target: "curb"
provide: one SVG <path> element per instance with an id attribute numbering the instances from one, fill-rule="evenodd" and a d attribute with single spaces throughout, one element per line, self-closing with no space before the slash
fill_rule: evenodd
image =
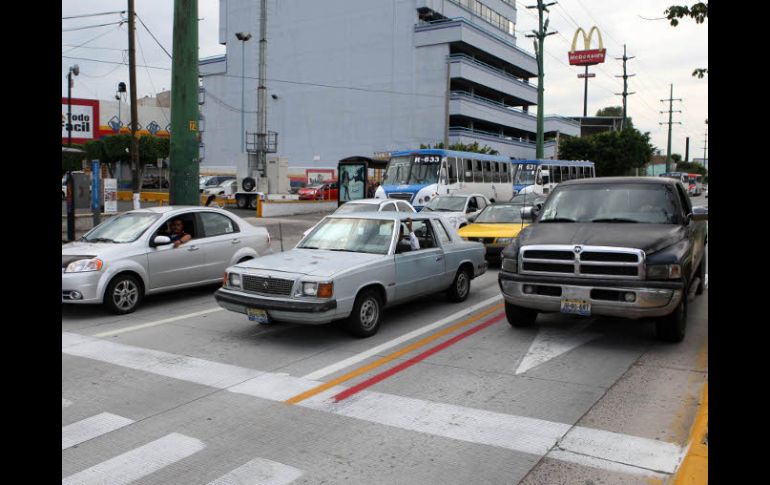
<path id="1" fill-rule="evenodd" d="M 706 485 L 708 482 L 708 382 L 706 381 L 703 388 L 700 406 L 692 427 L 687 451 L 678 470 L 671 483 L 674 485 Z"/>

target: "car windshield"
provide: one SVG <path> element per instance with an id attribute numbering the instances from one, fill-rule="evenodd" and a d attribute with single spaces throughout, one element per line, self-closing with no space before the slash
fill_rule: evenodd
<path id="1" fill-rule="evenodd" d="M 139 238 L 160 216 L 159 214 L 143 212 L 144 213 L 127 213 L 110 219 L 99 225 L 83 236 L 82 240 L 89 242 L 102 242 L 125 243 L 132 242 Z"/>
<path id="2" fill-rule="evenodd" d="M 393 236 L 394 220 L 363 219 L 355 218 L 327 218 L 317 225 L 313 231 L 296 248 L 329 250 L 381 254 L 387 254 L 389 250 Z"/>
<path id="3" fill-rule="evenodd" d="M 521 216 L 521 205 L 500 204 L 487 206 L 477 217 L 474 222 L 477 223 L 518 223 L 523 222 Z"/>
<path id="4" fill-rule="evenodd" d="M 585 184 L 583 185 L 559 186 L 548 198 L 538 222 L 575 222 L 588 223 L 592 222 L 643 223 L 670 224 L 678 223 L 675 199 L 676 195 L 671 186 L 660 184 L 616 184 L 612 185 L 596 184 Z"/>
<path id="5" fill-rule="evenodd" d="M 427 204 L 423 210 L 428 209 L 434 211 L 440 211 L 463 212 L 467 198 L 468 197 L 442 196 L 438 196 L 433 199 Z"/>
<path id="6" fill-rule="evenodd" d="M 531 194 L 520 194 L 513 197 L 510 202 L 518 204 L 531 205 L 538 203 L 542 203 L 546 198 Z"/>
<path id="7" fill-rule="evenodd" d="M 339 207 L 334 213 L 342 213 L 365 212 L 376 212 L 380 209 L 377 204 L 373 204 L 355 203 L 348 202 Z"/>

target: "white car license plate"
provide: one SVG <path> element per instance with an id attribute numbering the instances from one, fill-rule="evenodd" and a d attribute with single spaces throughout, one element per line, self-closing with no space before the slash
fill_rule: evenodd
<path id="1" fill-rule="evenodd" d="M 575 299 L 561 299 L 561 313 L 576 314 L 586 316 L 591 316 L 591 305 L 590 301 L 581 300 Z"/>
<path id="2" fill-rule="evenodd" d="M 265 324 L 269 323 L 269 318 L 267 313 L 265 310 L 253 308 L 247 308 L 247 316 L 250 321 L 255 321 L 261 324 Z"/>

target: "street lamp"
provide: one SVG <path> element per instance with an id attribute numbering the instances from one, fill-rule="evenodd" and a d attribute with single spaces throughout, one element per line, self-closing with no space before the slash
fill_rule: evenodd
<path id="1" fill-rule="evenodd" d="M 72 124 L 71 109 L 71 90 L 73 86 L 74 82 L 72 78 L 73 72 L 75 76 L 79 75 L 79 65 L 75 65 L 70 68 L 67 76 L 68 80 L 68 117 L 67 121 L 68 141 L 68 147 L 71 147 L 72 144 L 71 139 Z"/>
<path id="2" fill-rule="evenodd" d="M 241 115 L 241 145 L 244 152 L 246 151 L 245 146 L 245 43 L 253 36 L 248 32 L 238 32 L 234 34 L 238 40 L 242 42 L 242 92 Z"/>

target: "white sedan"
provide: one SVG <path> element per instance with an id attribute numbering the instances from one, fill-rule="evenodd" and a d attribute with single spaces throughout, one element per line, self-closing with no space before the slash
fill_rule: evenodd
<path id="1" fill-rule="evenodd" d="M 434 198 L 423 207 L 422 212 L 436 212 L 442 215 L 456 230 L 466 225 L 486 207 L 490 202 L 484 195 L 478 194 L 464 194 L 462 195 L 454 194 L 452 195 L 441 195 Z"/>
<path id="2" fill-rule="evenodd" d="M 62 304 L 103 304 L 111 313 L 122 314 L 133 312 L 145 295 L 220 282 L 225 269 L 231 265 L 271 253 L 269 234 L 265 228 L 252 225 L 232 213 L 217 208 L 185 206 L 165 206 L 130 211 L 109 219 L 91 230 L 79 240 L 62 246 Z M 185 232 L 193 238 L 177 246 L 172 241 L 170 222 L 180 220 Z"/>

